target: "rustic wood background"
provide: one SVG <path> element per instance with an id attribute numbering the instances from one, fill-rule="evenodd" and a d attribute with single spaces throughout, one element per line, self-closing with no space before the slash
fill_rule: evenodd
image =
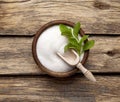
<path id="1" fill-rule="evenodd" d="M 120 102 L 120 0 L 0 0 L 0 102 Z M 84 30 L 86 34 L 90 34 L 90 39 L 96 40 L 95 47 L 91 49 L 89 58 L 85 66 L 95 74 L 97 81 L 96 83 L 93 83 L 84 78 L 84 77 L 81 73 L 77 73 L 77 74 L 69 78 L 63 79 L 58 79 L 50 77 L 41 71 L 36 64 L 33 59 L 31 51 L 31 47 L 32 41 L 37 30 L 43 25 L 48 22 L 54 20 L 68 20 L 74 22 L 80 21 Z"/>

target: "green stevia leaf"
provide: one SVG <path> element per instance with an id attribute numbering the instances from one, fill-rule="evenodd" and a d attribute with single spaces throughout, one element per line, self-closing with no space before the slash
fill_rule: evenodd
<path id="1" fill-rule="evenodd" d="M 84 35 L 80 40 L 79 43 L 81 54 L 83 53 L 83 45 L 82 45 L 84 42 L 88 37 L 88 35 Z"/>
<path id="2" fill-rule="evenodd" d="M 80 30 L 80 22 L 79 22 L 77 23 L 76 23 L 73 29 L 73 33 L 76 38 L 78 39 L 78 34 Z"/>
<path id="3" fill-rule="evenodd" d="M 69 29 L 66 25 L 60 24 L 59 27 L 62 35 L 66 36 L 68 38 L 72 37 L 72 31 L 70 27 Z"/>
<path id="4" fill-rule="evenodd" d="M 69 43 L 66 45 L 65 44 L 64 51 L 64 52 L 68 51 L 70 49 L 75 49 L 75 47 Z"/>
<path id="5" fill-rule="evenodd" d="M 88 50 L 94 46 L 95 41 L 93 40 L 89 40 L 91 41 L 87 41 L 84 45 L 83 48 L 83 52 L 84 51 Z"/>
<path id="6" fill-rule="evenodd" d="M 60 24 L 59 27 L 62 35 L 68 38 L 68 43 L 64 48 L 64 50 L 65 52 L 70 49 L 74 49 L 79 55 L 80 56 L 84 51 L 88 50 L 92 47 L 93 47 L 95 42 L 96 41 L 92 40 L 85 42 L 85 45 L 84 42 L 88 37 L 90 35 L 85 35 L 79 40 L 78 34 L 80 29 L 80 23 L 78 22 L 74 27 L 72 32 L 72 29 L 66 26 L 67 25 Z"/>
<path id="7" fill-rule="evenodd" d="M 80 45 L 90 36 L 88 35 L 82 35 L 84 36 L 80 39 L 79 44 Z"/>
<path id="8" fill-rule="evenodd" d="M 72 37 L 68 39 L 69 43 L 73 45 L 74 46 L 79 47 L 78 41 L 74 38 Z"/>
<path id="9" fill-rule="evenodd" d="M 80 57 L 81 53 L 80 50 L 75 51 L 77 52 Z"/>
<path id="10" fill-rule="evenodd" d="M 68 43 L 66 46 L 65 44 L 64 51 L 64 52 L 68 51 L 69 47 Z"/>

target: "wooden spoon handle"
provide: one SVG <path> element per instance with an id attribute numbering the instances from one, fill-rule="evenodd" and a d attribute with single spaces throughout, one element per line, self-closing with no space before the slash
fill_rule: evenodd
<path id="1" fill-rule="evenodd" d="M 96 80 L 93 74 L 88 70 L 80 63 L 78 63 L 76 67 L 81 70 L 81 71 L 85 76 L 86 78 L 90 80 L 95 82 Z"/>

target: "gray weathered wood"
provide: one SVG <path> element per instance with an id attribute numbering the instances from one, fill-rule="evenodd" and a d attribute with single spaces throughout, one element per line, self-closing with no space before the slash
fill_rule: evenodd
<path id="1" fill-rule="evenodd" d="M 1 77 L 0 80 L 0 102 L 42 102 L 119 102 L 120 96 L 120 80 L 119 76 L 110 76 L 112 77 L 106 76 L 96 76 L 97 80 L 97 82 L 95 83 L 89 81 L 85 78 L 78 75 L 73 77 L 61 80 L 49 77 L 7 77 Z"/>
<path id="2" fill-rule="evenodd" d="M 33 59 L 31 50 L 33 37 L 1 37 L 0 40 L 0 74 L 43 74 L 37 66 Z M 120 72 L 120 45 L 119 47 L 120 41 L 120 37 L 118 36 L 114 36 L 110 37 L 106 36 L 98 36 L 96 37 L 92 36 L 94 37 L 90 37 L 90 39 L 94 39 L 96 41 L 95 46 L 91 49 L 89 58 L 85 66 L 93 72 Z"/>
<path id="3" fill-rule="evenodd" d="M 0 35 L 31 35 L 35 34 L 38 29 L 44 24 L 48 22 L 53 20 L 57 20 L 61 19 L 64 20 L 68 20 L 74 22 L 80 21 L 82 25 L 82 26 L 86 33 L 97 34 L 120 34 L 120 0 L 73 0 L 0 0 Z"/>

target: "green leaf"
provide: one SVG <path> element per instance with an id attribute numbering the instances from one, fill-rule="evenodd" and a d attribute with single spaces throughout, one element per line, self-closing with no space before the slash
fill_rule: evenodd
<path id="1" fill-rule="evenodd" d="M 60 23 L 59 27 L 62 35 L 66 36 L 68 38 L 72 37 L 72 30 L 65 25 L 61 24 Z"/>
<path id="2" fill-rule="evenodd" d="M 90 36 L 88 35 L 82 35 L 84 36 L 80 39 L 79 44 L 80 45 Z"/>
<path id="3" fill-rule="evenodd" d="M 95 41 L 93 40 L 89 40 L 91 41 L 87 41 L 84 45 L 83 48 L 83 52 L 84 51 L 88 50 L 94 46 Z"/>
<path id="4" fill-rule="evenodd" d="M 80 23 L 78 22 L 74 27 L 72 32 L 72 29 L 66 26 L 67 25 L 60 24 L 59 27 L 62 35 L 68 38 L 68 42 L 66 46 L 65 45 L 64 50 L 65 52 L 70 49 L 74 49 L 79 55 L 80 56 L 84 51 L 88 50 L 92 47 L 93 47 L 95 42 L 96 41 L 92 40 L 85 42 L 85 44 L 83 44 L 84 42 L 88 37 L 88 35 L 85 35 L 79 40 L 78 34 L 80 29 Z"/>
<path id="5" fill-rule="evenodd" d="M 73 33 L 76 38 L 78 39 L 78 34 L 80 30 L 80 22 L 79 22 L 77 23 L 76 23 L 73 29 Z"/>
<path id="6" fill-rule="evenodd" d="M 79 42 L 80 50 L 81 51 L 79 55 L 80 55 L 84 52 L 83 49 L 83 45 L 82 45 L 86 39 L 87 39 L 89 35 L 83 35 L 83 36 L 80 40 Z"/>
<path id="7" fill-rule="evenodd" d="M 68 39 L 69 43 L 73 45 L 74 46 L 79 47 L 78 41 L 74 38 L 72 37 Z"/>
<path id="8" fill-rule="evenodd" d="M 79 48 L 72 45 L 73 44 L 68 43 L 64 48 L 64 52 L 68 51 L 69 49 L 73 49 L 78 53 L 79 57 L 81 53 Z"/>
<path id="9" fill-rule="evenodd" d="M 68 51 L 69 47 L 68 43 L 64 48 L 64 52 Z"/>
<path id="10" fill-rule="evenodd" d="M 75 49 L 75 48 L 72 44 L 68 43 L 69 44 L 65 45 L 64 50 L 64 52 L 68 51 L 70 49 Z"/>

